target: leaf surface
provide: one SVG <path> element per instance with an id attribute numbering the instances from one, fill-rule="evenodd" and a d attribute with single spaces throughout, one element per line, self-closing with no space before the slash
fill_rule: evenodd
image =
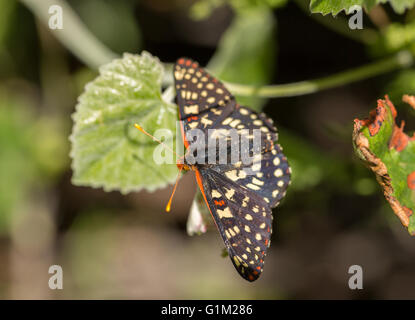
<path id="1" fill-rule="evenodd" d="M 408 230 L 411 235 L 415 235 L 415 223 L 414 219 L 415 205 L 415 134 L 411 137 L 404 132 L 404 123 L 403 120 L 399 127 L 396 123 L 397 112 L 394 106 L 386 95 L 385 100 L 379 99 L 377 108 L 371 111 L 368 119 L 361 120 L 355 119 L 353 138 L 354 147 L 356 153 L 375 174 L 377 180 L 383 190 L 385 197 L 404 226 L 408 227 Z M 404 100 L 415 107 L 415 98 L 410 96 L 404 96 Z"/>
<path id="2" fill-rule="evenodd" d="M 148 53 L 144 52 L 140 55 L 125 54 L 122 59 L 117 59 L 100 68 L 99 76 L 85 87 L 85 91 L 80 97 L 73 117 L 74 123 L 73 131 L 71 136 L 72 148 L 71 152 L 74 184 L 83 186 L 102 187 L 107 191 L 118 190 L 123 193 L 145 189 L 151 191 L 173 182 L 177 173 L 177 167 L 173 164 L 158 164 L 154 161 L 153 154 L 161 146 L 134 128 L 134 123 L 138 123 L 147 131 L 152 134 L 159 128 L 168 129 L 172 134 L 169 138 L 170 144 L 176 131 L 176 106 L 162 98 L 161 91 L 161 84 L 164 70 L 159 60 Z"/>

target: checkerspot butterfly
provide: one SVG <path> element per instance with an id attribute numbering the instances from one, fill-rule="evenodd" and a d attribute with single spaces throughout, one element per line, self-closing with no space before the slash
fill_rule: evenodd
<path id="1" fill-rule="evenodd" d="M 271 119 L 246 107 L 239 105 L 236 100 L 220 81 L 212 76 L 191 59 L 179 58 L 173 68 L 182 137 L 187 153 L 190 149 L 186 134 L 197 129 L 209 136 L 211 132 L 215 133 L 219 143 L 225 146 L 226 163 L 206 161 L 209 154 L 203 153 L 193 158 L 193 163 L 189 163 L 185 157 L 183 162 L 178 162 L 179 169 L 191 170 L 195 172 L 197 182 L 209 210 L 223 240 L 232 263 L 243 278 L 249 281 L 255 281 L 263 271 L 264 259 L 269 246 L 272 230 L 272 208 L 276 207 L 284 196 L 290 181 L 291 170 L 280 146 L 274 143 L 277 139 L 277 131 Z M 251 156 L 250 161 L 230 162 L 233 150 L 227 135 L 228 130 L 235 130 L 241 138 L 247 136 L 248 142 L 254 138 L 253 131 L 257 130 L 260 143 L 259 148 L 255 148 L 252 143 L 245 145 L 245 149 Z M 170 211 L 170 204 L 174 193 L 175 187 L 166 209 Z M 136 125 L 138 129 L 147 134 L 140 126 Z"/>
<path id="2" fill-rule="evenodd" d="M 261 133 L 261 150 L 249 150 L 255 153 L 251 164 L 236 163 L 220 164 L 197 163 L 186 166 L 195 172 L 197 182 L 216 225 L 227 249 L 232 262 L 242 277 L 249 281 L 255 281 L 262 272 L 267 248 L 270 246 L 270 240 L 272 229 L 272 213 L 271 208 L 276 207 L 284 196 L 286 189 L 290 182 L 290 168 L 280 146 L 274 143 L 277 139 L 277 131 L 272 121 L 263 114 L 259 114 L 246 107 L 240 106 L 232 95 L 219 80 L 212 76 L 191 59 L 179 58 L 176 63 L 173 70 L 183 138 L 187 148 L 186 131 L 196 128 L 205 131 L 209 129 L 222 130 L 235 129 L 242 134 L 253 129 L 259 129 Z M 254 174 L 247 174 L 244 168 L 249 167 L 254 170 Z M 232 151 L 228 148 L 228 155 Z"/>

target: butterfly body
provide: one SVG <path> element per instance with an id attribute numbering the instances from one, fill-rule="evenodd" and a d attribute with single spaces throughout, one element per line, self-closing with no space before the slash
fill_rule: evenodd
<path id="1" fill-rule="evenodd" d="M 232 262 L 241 276 L 250 282 L 256 280 L 263 270 L 264 259 L 271 240 L 272 226 L 272 208 L 276 206 L 284 196 L 286 189 L 290 182 L 290 168 L 280 146 L 274 143 L 277 139 L 277 131 L 271 119 L 248 108 L 240 105 L 220 81 L 210 75 L 193 60 L 181 57 L 175 64 L 174 75 L 183 141 L 186 148 L 186 156 L 178 161 L 179 168 L 194 171 L 200 190 L 227 249 Z M 192 145 L 187 139 L 188 133 L 197 130 L 204 133 L 203 152 L 189 159 Z M 231 161 L 235 154 L 233 140 L 228 137 L 229 132 L 236 132 L 238 142 L 241 146 L 240 153 L 246 152 L 249 156 L 248 161 Z M 224 149 L 223 158 L 209 154 L 210 141 L 214 137 Z M 253 143 L 254 137 L 260 142 L 257 146 Z M 247 139 L 247 144 L 241 144 L 243 138 Z"/>

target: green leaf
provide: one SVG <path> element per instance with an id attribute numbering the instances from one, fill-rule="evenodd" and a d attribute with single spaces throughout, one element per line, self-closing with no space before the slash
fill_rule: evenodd
<path id="1" fill-rule="evenodd" d="M 353 135 L 354 148 L 356 153 L 375 174 L 377 179 L 383 190 L 385 196 L 394 212 L 399 218 L 404 226 L 409 227 L 409 232 L 415 236 L 414 228 L 413 215 L 415 211 L 415 134 L 412 138 L 403 132 L 403 122 L 399 128 L 395 122 L 397 115 L 396 109 L 387 96 L 384 100 L 378 100 L 378 107 L 372 111 L 369 118 L 364 120 L 356 119 Z M 415 97 L 404 96 L 405 101 L 415 107 Z"/>
<path id="2" fill-rule="evenodd" d="M 389 2 L 392 7 L 396 13 L 401 14 L 407 9 L 412 8 L 415 4 L 415 0 L 335 0 L 337 1 L 329 0 L 311 0 L 310 5 L 310 9 L 312 13 L 320 13 L 324 15 L 331 13 L 332 15 L 336 15 L 340 12 L 344 10 L 348 12 L 350 7 L 357 5 L 364 7 L 369 10 L 378 4 Z"/>
<path id="3" fill-rule="evenodd" d="M 274 43 L 276 23 L 273 15 L 271 11 L 267 9 L 253 9 L 246 11 L 242 11 L 237 14 L 228 30 L 225 33 L 219 43 L 218 49 L 212 58 L 207 67 L 211 71 L 222 80 L 226 81 L 260 86 L 270 82 L 276 56 Z M 249 107 L 256 110 L 260 110 L 266 100 L 254 97 L 247 97 L 237 96 L 238 102 Z"/>
<path id="4" fill-rule="evenodd" d="M 72 143 L 71 156 L 73 160 L 72 167 L 74 172 L 72 182 L 77 185 L 97 187 L 103 187 L 105 191 L 114 190 L 119 190 L 123 193 L 142 189 L 153 190 L 164 186 L 174 181 L 177 171 L 176 165 L 170 164 L 156 164 L 153 158 L 153 154 L 158 144 L 134 128 L 134 123 L 140 124 L 144 129 L 152 134 L 159 128 L 167 129 L 175 133 L 176 106 L 164 100 L 161 95 L 161 85 L 163 74 L 163 67 L 159 60 L 148 53 L 144 52 L 140 55 L 125 54 L 122 59 L 117 59 L 108 64 L 101 67 L 99 76 L 85 87 L 85 91 L 80 97 L 73 119 L 75 124 L 70 139 Z"/>

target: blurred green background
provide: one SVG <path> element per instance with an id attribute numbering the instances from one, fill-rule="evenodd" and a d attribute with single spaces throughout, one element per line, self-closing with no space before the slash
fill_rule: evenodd
<path id="1" fill-rule="evenodd" d="M 364 16 L 364 30 L 349 31 L 346 17 L 342 12 L 336 18 L 309 13 L 308 1 L 256 0 L 231 1 L 219 0 L 67 0 L 68 7 L 100 45 L 95 47 L 79 33 L 77 28 L 64 18 L 64 30 L 50 30 L 45 19 L 29 5 L 35 1 L 0 0 L 0 299 L 71 299 L 154 299 L 227 299 L 338 298 L 350 299 L 373 298 L 415 298 L 415 242 L 393 214 L 373 176 L 354 156 L 351 141 L 353 119 L 366 117 L 379 99 L 387 92 L 396 104 L 400 118 L 406 119 L 408 131 L 415 129 L 414 112 L 399 102 L 403 93 L 415 94 L 415 70 L 411 68 L 389 72 L 377 77 L 310 95 L 265 100 L 249 97 L 241 98 L 245 104 L 263 109 L 275 122 L 280 132 L 280 140 L 293 170 L 293 182 L 282 205 L 274 210 L 274 232 L 263 275 L 253 284 L 240 278 L 228 258 L 221 257 L 223 244 L 216 230 L 211 229 L 205 235 L 189 237 L 186 233 L 186 222 L 196 187 L 193 175 L 188 173 L 179 184 L 171 214 L 163 212 L 172 187 L 150 193 L 144 191 L 127 195 L 72 185 L 68 138 L 73 124 L 71 115 L 85 84 L 97 75 L 97 66 L 124 52 L 137 53 L 147 50 L 164 62 L 174 62 L 179 56 L 188 56 L 207 66 L 224 80 L 247 84 L 286 83 L 325 76 L 365 64 L 413 46 L 415 9 L 398 16 L 389 5 L 377 7 Z M 364 272 L 364 290 L 354 292 L 348 288 L 348 267 L 354 264 L 362 265 Z M 63 266 L 64 290 L 50 290 L 48 268 L 54 264 Z M 90 55 L 81 56 L 66 39 L 67 35 Z M 38 0 L 46 9 L 52 1 Z"/>

